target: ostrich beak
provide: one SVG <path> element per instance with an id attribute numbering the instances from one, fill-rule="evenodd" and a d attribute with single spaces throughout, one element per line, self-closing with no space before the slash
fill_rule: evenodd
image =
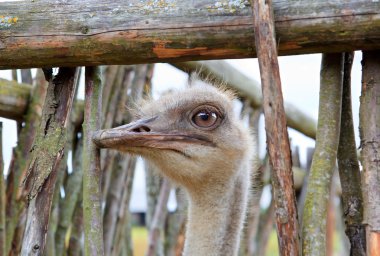
<path id="1" fill-rule="evenodd" d="M 183 154 L 187 145 L 193 144 L 213 146 L 214 144 L 204 136 L 192 133 L 175 131 L 168 129 L 164 130 L 156 128 L 157 124 L 155 125 L 157 117 L 155 117 L 148 119 L 142 119 L 129 124 L 109 129 L 101 130 L 94 133 L 92 138 L 94 143 L 100 148 L 110 148 L 128 152 L 134 152 L 139 148 L 151 148 L 171 150 L 179 152 Z"/>

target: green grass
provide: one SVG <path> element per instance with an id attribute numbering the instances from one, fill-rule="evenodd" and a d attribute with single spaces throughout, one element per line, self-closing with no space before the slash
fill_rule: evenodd
<path id="1" fill-rule="evenodd" d="M 147 247 L 148 233 L 147 229 L 144 227 L 133 227 L 132 230 L 132 237 L 134 252 L 134 256 L 140 256 L 145 255 Z"/>
<path id="2" fill-rule="evenodd" d="M 278 242 L 277 235 L 275 230 L 273 230 L 270 235 L 267 246 L 266 252 L 266 256 L 275 256 L 279 255 Z"/>

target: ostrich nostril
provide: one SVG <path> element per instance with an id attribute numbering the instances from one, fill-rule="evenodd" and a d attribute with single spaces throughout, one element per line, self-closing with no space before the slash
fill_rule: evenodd
<path id="1" fill-rule="evenodd" d="M 132 131 L 137 133 L 144 132 L 150 132 L 151 130 L 149 127 L 145 126 L 141 125 L 143 126 L 139 126 L 133 129 L 132 130 Z"/>

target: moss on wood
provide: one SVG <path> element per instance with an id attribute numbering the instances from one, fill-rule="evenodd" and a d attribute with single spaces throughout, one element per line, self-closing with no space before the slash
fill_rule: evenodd
<path id="1" fill-rule="evenodd" d="M 332 175 L 335 168 L 339 139 L 343 76 L 343 54 L 338 53 L 336 54 L 323 54 L 321 68 L 321 77 L 319 109 L 317 135 L 315 151 L 308 180 L 308 184 L 303 215 L 302 232 L 302 255 L 322 256 L 326 254 L 326 227 L 328 202 L 330 193 Z"/>

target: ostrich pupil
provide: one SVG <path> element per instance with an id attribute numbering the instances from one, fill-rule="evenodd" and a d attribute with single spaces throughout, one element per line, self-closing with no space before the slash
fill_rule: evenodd
<path id="1" fill-rule="evenodd" d="M 203 121 L 207 121 L 209 118 L 209 114 L 207 113 L 200 113 L 200 117 Z"/>

